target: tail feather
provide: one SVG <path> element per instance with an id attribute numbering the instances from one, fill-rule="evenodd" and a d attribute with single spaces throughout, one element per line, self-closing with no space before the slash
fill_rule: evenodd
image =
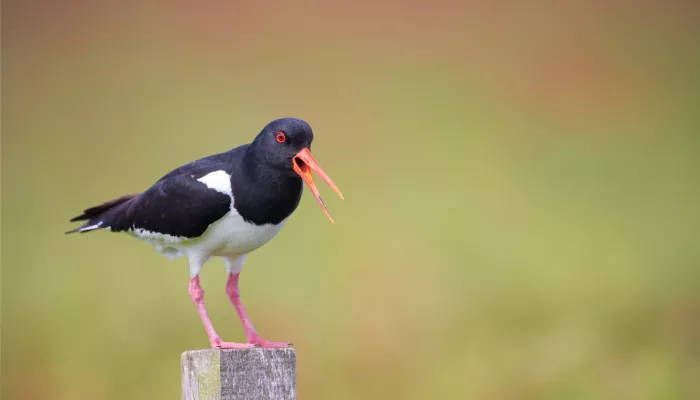
<path id="1" fill-rule="evenodd" d="M 72 222 L 91 219 L 118 205 L 130 200 L 139 194 L 132 194 L 120 197 L 104 203 L 100 205 L 86 209 L 82 214 L 71 219 L 70 222 Z"/>
<path id="2" fill-rule="evenodd" d="M 98 229 L 104 224 L 100 221 L 100 222 L 91 225 L 87 223 L 75 229 L 64 232 L 67 234 L 74 233 L 78 232 L 83 233 Z"/>
<path id="3" fill-rule="evenodd" d="M 75 229 L 65 232 L 67 234 L 78 232 L 88 232 L 96 229 L 107 228 L 106 221 L 101 220 L 105 213 L 137 197 L 140 194 L 133 194 L 120 197 L 104 203 L 100 205 L 86 209 L 82 214 L 71 219 L 70 222 L 83 221 L 87 221 L 81 226 Z"/>

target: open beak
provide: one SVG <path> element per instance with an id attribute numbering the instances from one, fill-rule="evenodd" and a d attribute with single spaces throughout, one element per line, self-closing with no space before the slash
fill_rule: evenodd
<path id="1" fill-rule="evenodd" d="M 318 164 L 310 152 L 308 148 L 304 148 L 293 157 L 293 170 L 300 176 L 310 189 L 319 204 L 332 223 L 335 223 L 330 213 L 324 203 L 314 182 L 312 171 L 316 172 L 339 196 L 342 200 L 344 198 L 341 192 L 333 182 Z"/>

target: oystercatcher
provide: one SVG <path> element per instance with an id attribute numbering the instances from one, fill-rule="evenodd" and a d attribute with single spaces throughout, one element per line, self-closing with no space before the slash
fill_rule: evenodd
<path id="1" fill-rule="evenodd" d="M 183 255 L 188 257 L 191 277 L 189 291 L 213 348 L 288 347 L 290 343 L 274 342 L 263 339 L 256 331 L 241 302 L 238 285 L 240 273 L 247 254 L 268 242 L 279 232 L 300 202 L 304 181 L 329 219 L 333 220 L 314 183 L 312 171 L 316 173 L 343 199 L 341 192 L 318 164 L 310 152 L 313 134 L 308 122 L 293 118 L 283 118 L 271 122 L 249 143 L 225 152 L 200 159 L 171 171 L 142 193 L 126 195 L 86 210 L 70 221 L 87 221 L 82 226 L 67 233 L 103 230 L 126 233 L 152 245 L 161 253 L 172 258 Z M 204 302 L 204 292 L 200 285 L 199 275 L 202 265 L 212 257 L 222 257 L 229 273 L 226 291 L 244 327 L 247 343 L 223 342 L 217 334 L 207 313 Z"/>

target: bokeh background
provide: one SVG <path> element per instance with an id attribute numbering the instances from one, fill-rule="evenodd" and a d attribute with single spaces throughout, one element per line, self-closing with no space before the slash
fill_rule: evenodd
<path id="1" fill-rule="evenodd" d="M 86 1 L 16 0 L 2 3 L 2 399 L 172 399 L 180 396 L 179 354 L 209 344 L 187 292 L 188 272 L 186 260 L 170 261 L 128 236 L 103 233 L 65 237 L 69 219 L 88 206 L 143 189 L 177 165 L 248 142 L 270 120 L 285 116 L 305 118 L 315 130 L 314 155 L 347 196 L 343 202 L 321 186 L 337 224 L 331 225 L 308 193 L 281 235 L 248 258 L 241 280 L 243 299 L 259 331 L 268 339 L 294 341 L 298 352 L 298 392 L 302 399 L 700 399 L 700 7 L 693 1 L 552 1 L 382 2 Z M 224 293 L 225 269 L 216 259 L 203 269 L 203 284 L 215 326 L 225 340 L 244 340 L 242 329 Z"/>

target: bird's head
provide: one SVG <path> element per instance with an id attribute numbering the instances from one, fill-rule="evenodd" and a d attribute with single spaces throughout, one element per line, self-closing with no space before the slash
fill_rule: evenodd
<path id="1" fill-rule="evenodd" d="M 312 171 L 318 174 L 342 199 L 343 195 L 333 182 L 318 164 L 312 155 L 310 149 L 313 139 L 313 132 L 309 124 L 301 119 L 291 118 L 282 118 L 270 122 L 257 136 L 251 145 L 251 149 L 267 164 L 272 167 L 294 176 L 299 176 L 307 185 L 323 210 L 333 224 L 333 218 L 326 207 L 314 182 Z"/>

